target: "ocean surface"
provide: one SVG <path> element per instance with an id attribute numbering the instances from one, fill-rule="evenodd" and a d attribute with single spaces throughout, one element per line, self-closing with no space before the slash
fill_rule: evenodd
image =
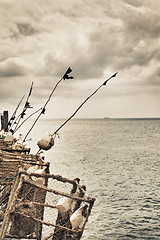
<path id="1" fill-rule="evenodd" d="M 44 153 L 45 160 L 51 162 L 51 173 L 58 174 L 71 179 L 78 177 L 81 179 L 81 184 L 87 185 L 87 195 L 97 198 L 94 205 L 83 235 L 82 240 L 119 240 L 142 239 L 152 239 L 156 240 L 160 239 L 160 120 L 132 120 L 84 119 L 73 119 L 59 131 L 60 138 L 56 138 L 55 144 L 52 149 Z M 65 120 L 40 120 L 29 136 L 33 140 L 28 142 L 28 146 L 32 146 L 32 152 L 35 153 L 38 149 L 36 143 L 46 132 L 53 133 Z M 23 129 L 28 130 L 29 125 Z"/>

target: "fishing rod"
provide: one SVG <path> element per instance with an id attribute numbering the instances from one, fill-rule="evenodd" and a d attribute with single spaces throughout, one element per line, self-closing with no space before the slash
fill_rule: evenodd
<path id="1" fill-rule="evenodd" d="M 114 74 L 106 80 L 105 81 L 105 82 L 98 87 L 93 93 L 86 98 L 76 110 L 62 125 L 52 134 L 50 135 L 51 137 L 56 136 L 58 132 L 63 126 L 67 124 L 67 122 L 71 120 L 76 114 L 85 103 L 99 90 L 102 86 L 106 85 L 108 81 L 114 77 L 117 77 L 115 76 L 119 73 L 117 72 Z"/>
<path id="2" fill-rule="evenodd" d="M 26 95 L 24 95 L 18 104 L 13 113 L 10 119 L 11 120 L 9 120 L 7 125 L 8 129 L 9 130 L 12 126 L 16 117 L 16 115 L 17 111 L 21 104 L 25 96 Z"/>
<path id="3" fill-rule="evenodd" d="M 58 135 L 59 138 L 58 131 L 67 124 L 67 122 L 71 120 L 84 104 L 103 86 L 106 85 L 109 80 L 114 77 L 116 77 L 116 76 L 118 72 L 117 72 L 114 74 L 106 80 L 105 81 L 105 82 L 98 87 L 94 92 L 85 99 L 72 115 L 59 127 L 57 129 L 53 134 L 48 134 L 48 136 L 43 137 L 39 140 L 37 144 L 39 147 L 38 153 L 42 150 L 48 150 L 54 145 L 54 141 L 57 135 Z"/>
<path id="4" fill-rule="evenodd" d="M 14 129 L 10 129 L 10 131 L 12 134 L 12 136 L 15 132 L 22 118 L 26 115 L 26 110 L 29 108 L 33 108 L 30 106 L 29 99 L 29 98 L 31 95 L 33 87 L 33 83 L 32 81 L 31 85 L 27 98 L 24 106 L 22 111 L 18 117 L 16 119 L 14 123 L 15 124 L 16 124 Z"/>
<path id="5" fill-rule="evenodd" d="M 68 75 L 72 72 L 72 69 L 69 67 L 61 79 L 58 81 L 53 89 L 50 94 L 47 101 L 45 103 L 41 110 L 41 111 L 33 124 L 30 129 L 27 133 L 23 140 L 24 143 L 26 140 L 26 139 L 33 128 L 38 120 L 42 114 L 45 114 L 46 107 L 52 96 L 57 87 L 62 80 L 69 79 L 73 79 L 74 77 Z"/>

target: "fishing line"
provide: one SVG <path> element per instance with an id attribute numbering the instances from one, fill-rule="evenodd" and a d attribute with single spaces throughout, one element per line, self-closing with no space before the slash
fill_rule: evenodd
<path id="1" fill-rule="evenodd" d="M 14 132 L 15 133 L 27 120 L 35 114 L 41 110 L 43 109 L 41 108 L 37 110 L 27 117 L 17 128 Z"/>
<path id="2" fill-rule="evenodd" d="M 106 85 L 109 80 L 114 77 L 117 77 L 115 76 L 119 73 L 117 72 L 114 74 L 106 80 L 105 81 L 105 82 L 98 87 L 93 93 L 86 98 L 76 110 L 62 125 L 52 134 L 50 136 L 54 137 L 54 139 L 60 129 L 66 125 L 67 123 L 68 122 L 72 119 L 84 104 L 98 91 L 102 86 Z"/>

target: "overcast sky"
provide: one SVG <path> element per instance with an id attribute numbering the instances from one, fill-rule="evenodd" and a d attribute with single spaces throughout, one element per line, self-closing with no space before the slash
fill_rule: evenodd
<path id="1" fill-rule="evenodd" d="M 109 77 L 116 72 L 118 72 L 117 77 L 112 79 L 107 85 L 100 89 L 94 97 L 90 99 L 78 113 L 75 117 L 160 117 L 160 21 L 160 0 L 154 0 L 45 0 L 0 0 L 0 90 L 0 112 L 8 109 L 11 114 L 23 95 L 27 96 L 32 81 L 34 82 L 33 91 L 30 99 L 30 103 L 35 110 L 43 106 L 56 83 L 63 75 L 66 70 L 69 66 L 73 70 L 71 74 L 75 79 L 62 81 L 48 104 L 45 117 L 57 118 L 70 116 L 82 102 L 86 98 Z M 30 113 L 34 110 L 27 110 Z"/>

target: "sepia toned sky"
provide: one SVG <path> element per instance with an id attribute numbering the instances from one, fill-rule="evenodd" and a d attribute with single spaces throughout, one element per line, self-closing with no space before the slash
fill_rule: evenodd
<path id="1" fill-rule="evenodd" d="M 88 101 L 78 113 L 76 117 L 85 118 L 100 117 L 160 117 L 160 21 L 160 17 L 159 13 L 160 5 L 160 0 L 67 0 L 33 0 L 0 0 L 0 100 L 0 112 L 8 109 L 11 114 L 24 94 L 27 97 L 31 83 L 34 82 L 32 94 L 29 101 L 33 109 L 28 110 L 28 114 L 43 106 L 56 83 L 61 78 L 68 67 L 71 66 L 73 79 L 62 81 L 59 85 L 48 104 L 45 117 L 48 118 L 68 118 L 84 100 L 109 77 L 116 72 L 119 72 L 117 76 L 111 80 L 97 92 L 95 96 Z"/>

